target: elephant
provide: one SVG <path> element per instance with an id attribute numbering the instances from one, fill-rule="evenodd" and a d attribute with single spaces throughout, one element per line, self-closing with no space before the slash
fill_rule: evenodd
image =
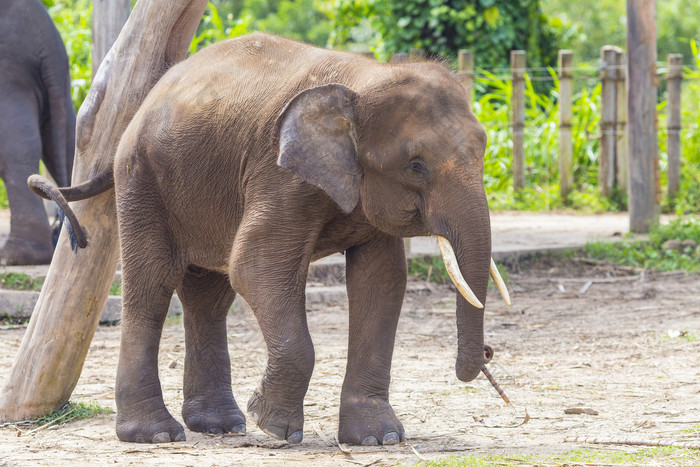
<path id="1" fill-rule="evenodd" d="M 115 396 L 117 407 L 116 433 L 120 440 L 131 442 L 165 442 L 185 440 L 184 427 L 166 410 L 156 367 L 159 341 L 171 296 L 175 290 L 184 307 L 185 353 L 182 418 L 189 429 L 198 432 L 246 434 L 246 418 L 233 397 L 225 321 L 234 297 L 239 293 L 253 309 L 268 349 L 268 363 L 260 383 L 247 404 L 247 412 L 261 430 L 276 439 L 298 444 L 303 438 L 303 403 L 316 357 L 306 321 L 305 286 L 310 262 L 337 252 L 345 253 L 349 317 L 347 368 L 340 399 L 338 441 L 363 445 L 394 444 L 405 440 L 405 431 L 388 400 L 394 338 L 407 283 L 407 266 L 402 237 L 436 235 L 458 290 L 456 307 L 458 340 L 456 376 L 464 382 L 477 377 L 484 362 L 483 313 L 489 274 L 496 274 L 491 258 L 490 221 L 482 174 L 487 137 L 472 112 L 464 89 L 444 65 L 434 62 L 383 64 L 357 54 L 326 50 L 275 36 L 255 34 L 214 44 L 169 69 L 148 95 L 121 137 L 112 167 L 77 186 L 57 189 L 37 175 L 28 182 L 39 195 L 56 200 L 69 213 L 67 202 L 115 189 L 123 278 L 123 307 L 120 351 Z M 72 216 L 73 229 L 80 234 L 82 228 Z"/>
<path id="2" fill-rule="evenodd" d="M 3 116 L 0 120 L 0 175 L 6 186 L 11 214 L 11 228 L 9 238 L 0 252 L 0 264 L 12 265 L 27 264 L 49 264 L 53 254 L 52 231 L 42 201 L 33 195 L 26 185 L 27 177 L 38 171 L 40 158 L 56 182 L 62 185 L 70 185 L 75 143 L 75 111 L 72 103 L 68 56 L 61 38 L 46 10 L 39 0 L 4 0 L 0 5 L 0 101 Z"/>

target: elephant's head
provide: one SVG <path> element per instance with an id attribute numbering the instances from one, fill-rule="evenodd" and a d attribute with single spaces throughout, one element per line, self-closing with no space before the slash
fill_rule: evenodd
<path id="1" fill-rule="evenodd" d="M 483 182 L 483 161 L 487 138 L 484 130 L 471 111 L 464 91 L 448 70 L 438 64 L 425 63 L 388 68 L 388 76 L 352 90 L 340 84 L 331 84 L 307 89 L 292 99 L 279 117 L 276 134 L 279 139 L 279 164 L 327 192 L 346 213 L 361 208 L 369 222 L 384 232 L 401 237 L 437 235 L 450 275 L 461 293 L 457 296 L 458 352 L 456 370 L 459 380 L 470 381 L 477 376 L 484 361 L 483 332 L 483 311 L 490 269 L 492 274 L 490 220 Z"/>

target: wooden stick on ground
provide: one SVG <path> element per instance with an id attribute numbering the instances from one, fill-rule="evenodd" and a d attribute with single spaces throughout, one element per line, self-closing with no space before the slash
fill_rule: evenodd
<path id="1" fill-rule="evenodd" d="M 573 437 L 567 437 L 565 442 L 584 444 L 606 444 L 623 445 L 642 446 L 665 447 L 676 447 L 690 449 L 700 449 L 700 444 L 696 443 L 672 442 L 659 441 L 635 439 L 607 438 L 574 437 Z"/>
<path id="2" fill-rule="evenodd" d="M 62 232 L 40 296 L 12 367 L 0 394 L 0 421 L 20 420 L 44 414 L 62 406 L 67 402 L 79 378 L 86 355 L 106 300 L 119 257 L 114 194 L 112 190 L 94 198 L 76 203 L 73 209 L 90 236 L 88 248 L 75 253 L 71 250 L 67 236 Z M 73 182 L 79 184 L 110 165 L 122 133 L 150 89 L 170 66 L 185 58 L 189 45 L 207 4 L 207 0 L 140 0 L 111 50 L 102 62 L 89 93 L 78 114 Z"/>

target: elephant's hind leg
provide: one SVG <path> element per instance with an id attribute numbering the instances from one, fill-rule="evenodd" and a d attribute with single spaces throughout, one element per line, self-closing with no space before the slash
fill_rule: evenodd
<path id="1" fill-rule="evenodd" d="M 116 432 L 120 440 L 130 442 L 160 443 L 185 440 L 185 433 L 181 424 L 172 417 L 165 406 L 158 373 L 158 361 L 159 345 L 163 326 L 174 290 L 181 283 L 184 273 L 184 268 L 173 246 L 166 223 L 157 209 L 149 210 L 144 209 L 156 205 L 152 198 L 123 195 L 117 192 L 123 278 L 123 305 L 121 327 L 121 341 L 115 395 L 117 407 Z M 125 207 L 139 206 L 141 211 L 133 209 L 129 212 Z"/>
<path id="2" fill-rule="evenodd" d="M 40 135 L 35 110 L 29 106 L 15 106 L 10 101 L 9 108 L 14 110 L 15 117 L 5 116 L 0 119 L 0 175 L 5 182 L 11 213 L 11 224 L 10 235 L 4 247 L 0 249 L 0 265 L 50 264 L 53 252 L 51 231 L 42 200 L 31 192 L 27 185 L 27 178 L 38 171 L 42 148 Z"/>
<path id="3" fill-rule="evenodd" d="M 227 277 L 222 274 L 198 268 L 190 267 L 177 291 L 184 308 L 184 319 L 186 350 L 184 381 L 184 400 L 182 414 L 185 422 L 189 429 L 199 432 L 245 434 L 246 428 L 245 416 L 239 408 L 232 394 L 230 361 L 227 344 L 226 327 L 226 316 L 235 296 Z"/>

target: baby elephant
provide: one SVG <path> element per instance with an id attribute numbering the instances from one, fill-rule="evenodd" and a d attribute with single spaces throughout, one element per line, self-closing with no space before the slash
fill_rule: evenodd
<path id="1" fill-rule="evenodd" d="M 6 186 L 11 212 L 11 230 L 8 240 L 0 252 L 0 264 L 49 264 L 53 253 L 52 234 L 42 201 L 31 194 L 25 183 L 28 176 L 38 171 L 40 158 L 44 161 L 47 169 L 59 184 L 68 185 L 70 181 L 74 152 L 75 113 L 71 99 L 68 57 L 61 38 L 46 10 L 39 0 L 1 0 L 0 5 L 0 110 L 0 175 Z"/>
<path id="2" fill-rule="evenodd" d="M 277 439 L 300 443 L 303 435 L 303 401 L 314 366 L 314 350 L 306 322 L 305 285 L 310 262 L 334 253 L 345 251 L 350 318 L 347 368 L 341 395 L 338 440 L 349 444 L 392 444 L 405 440 L 404 429 L 389 403 L 390 372 L 395 332 L 406 286 L 407 272 L 402 236 L 438 235 L 450 272 L 461 294 L 457 299 L 458 354 L 455 373 L 463 382 L 476 378 L 484 361 L 483 308 L 491 264 L 490 226 L 482 172 L 486 134 L 470 110 L 464 90 L 445 67 L 436 63 L 381 64 L 357 55 L 320 49 L 274 36 L 256 34 L 213 45 L 170 69 L 151 91 L 123 135 L 111 171 L 59 193 L 39 177 L 29 179 L 36 192 L 48 192 L 61 203 L 95 195 L 115 186 L 124 286 L 121 347 L 116 388 L 118 438 L 134 442 L 164 442 L 185 440 L 184 428 L 166 410 L 158 377 L 158 346 L 171 295 L 175 289 L 183 305 L 186 349 L 182 418 L 191 431 L 245 434 L 246 421 L 232 394 L 225 320 L 237 292 L 253 309 L 268 347 L 268 364 L 260 384 L 248 402 L 247 413 L 264 432 Z"/>

